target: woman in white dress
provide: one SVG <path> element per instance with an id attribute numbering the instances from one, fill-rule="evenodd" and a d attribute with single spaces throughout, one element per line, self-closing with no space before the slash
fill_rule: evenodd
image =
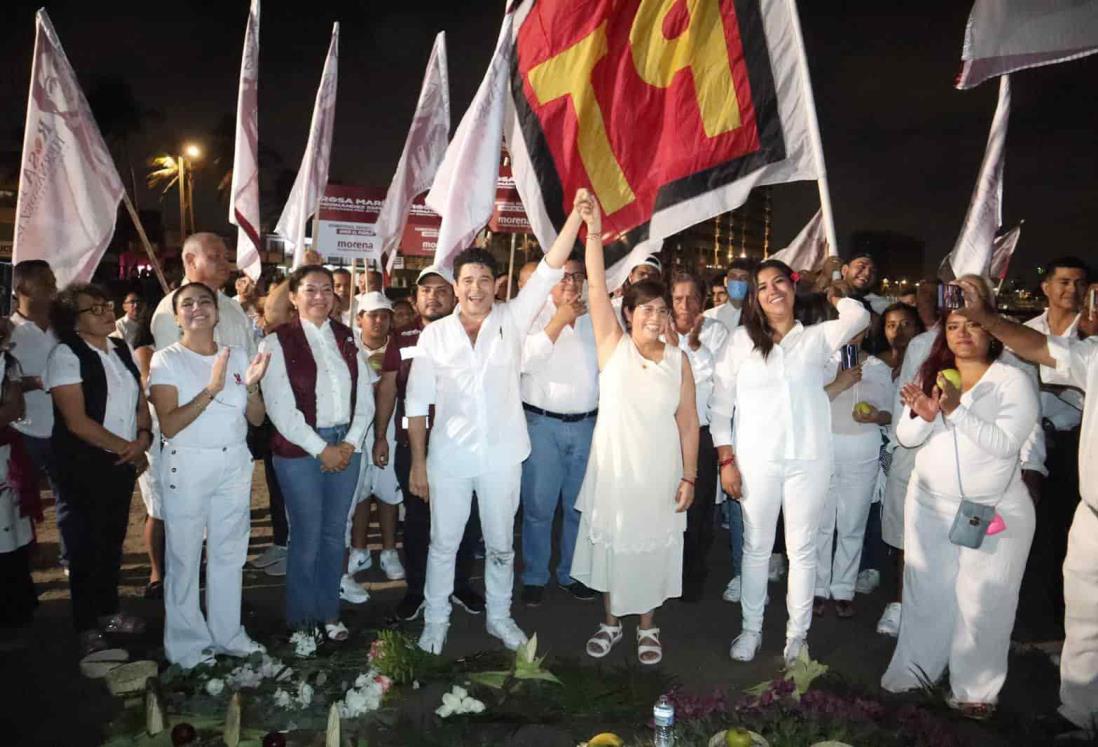
<path id="1" fill-rule="evenodd" d="M 646 280 L 629 286 L 622 307 L 629 334 L 619 325 L 607 292 L 601 237 L 601 215 L 595 197 L 580 189 L 574 202 L 587 227 L 586 258 L 592 320 L 599 360 L 599 410 L 586 475 L 575 505 L 581 516 L 571 573 L 575 580 L 604 593 L 605 620 L 585 646 L 589 656 L 603 658 L 622 637 L 621 616 L 640 614 L 637 632 L 638 660 L 650 666 L 662 660 L 662 648 L 653 613 L 667 598 L 680 596 L 686 511 L 694 498 L 699 429 L 693 377 L 687 360 L 679 348 L 660 338 L 673 339 L 666 288 L 659 282 Z"/>

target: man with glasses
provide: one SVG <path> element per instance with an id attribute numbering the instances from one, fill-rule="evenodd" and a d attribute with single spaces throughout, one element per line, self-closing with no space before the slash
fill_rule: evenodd
<path id="1" fill-rule="evenodd" d="M 131 348 L 135 348 L 137 340 L 141 327 L 145 310 L 145 303 L 140 294 L 132 291 L 126 294 L 122 304 L 123 314 L 115 323 L 117 337 L 124 340 Z"/>
<path id="2" fill-rule="evenodd" d="M 598 405 L 598 364 L 592 323 L 583 300 L 585 277 L 583 262 L 574 257 L 565 262 L 563 278 L 551 289 L 550 297 L 532 325 L 524 343 L 520 388 L 532 450 L 522 466 L 521 503 L 523 510 L 523 583 L 522 602 L 531 608 L 540 605 L 549 578 L 554 517 L 559 503 L 564 514 L 559 544 L 559 561 L 556 571 L 558 585 L 580 600 L 594 599 L 596 593 L 569 575 L 581 515 L 574 507 L 586 470 Z"/>

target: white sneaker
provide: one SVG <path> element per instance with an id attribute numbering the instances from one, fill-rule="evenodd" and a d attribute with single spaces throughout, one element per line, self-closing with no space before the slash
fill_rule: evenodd
<path id="1" fill-rule="evenodd" d="M 859 594 L 870 594 L 880 585 L 880 573 L 875 569 L 866 569 L 859 572 L 856 581 L 855 588 L 855 592 Z"/>
<path id="2" fill-rule="evenodd" d="M 286 575 L 287 571 L 287 559 L 284 557 L 263 569 L 266 575 L 276 577 L 282 577 Z"/>
<path id="3" fill-rule="evenodd" d="M 369 550 L 356 549 L 352 549 L 349 556 L 347 568 L 347 575 L 354 576 L 360 572 L 370 569 L 373 565 L 372 556 Z"/>
<path id="4" fill-rule="evenodd" d="M 449 623 L 426 623 L 418 642 L 418 647 L 425 652 L 438 655 L 441 654 L 447 635 Z"/>
<path id="5" fill-rule="evenodd" d="M 894 602 L 887 605 L 877 625 L 877 633 L 897 637 L 899 631 L 901 619 L 901 603 Z"/>
<path id="6" fill-rule="evenodd" d="M 368 591 L 358 584 L 350 574 L 344 574 L 341 580 L 340 589 L 340 599 L 351 604 L 362 604 L 370 600 L 370 596 Z"/>
<path id="7" fill-rule="evenodd" d="M 734 603 L 739 603 L 741 600 L 741 590 L 742 584 L 740 576 L 736 576 L 730 580 L 722 594 L 722 599 L 727 602 Z"/>
<path id="8" fill-rule="evenodd" d="M 778 582 L 785 573 L 785 568 L 784 557 L 779 553 L 775 553 L 770 556 L 769 563 L 769 581 L 772 583 Z"/>
<path id="9" fill-rule="evenodd" d="M 749 631 L 744 631 L 732 642 L 729 653 L 730 658 L 736 661 L 747 662 L 752 661 L 761 645 L 762 638 L 761 633 Z"/>
<path id="10" fill-rule="evenodd" d="M 405 572 L 396 549 L 382 550 L 379 556 L 380 567 L 389 580 L 400 580 L 405 578 Z"/>
<path id="11" fill-rule="evenodd" d="M 253 568 L 258 569 L 266 568 L 281 560 L 285 559 L 287 555 L 287 551 L 286 547 L 273 544 L 261 554 L 251 561 L 248 565 Z"/>
<path id="12" fill-rule="evenodd" d="M 796 663 L 802 651 L 807 655 L 808 653 L 808 645 L 805 638 L 798 637 L 796 638 L 787 638 L 786 644 L 783 652 L 783 656 L 786 666 L 789 667 Z"/>
<path id="13" fill-rule="evenodd" d="M 511 617 L 497 619 L 489 618 L 486 625 L 488 634 L 501 640 L 508 649 L 512 651 L 516 650 L 527 642 L 527 636 L 517 625 Z"/>
<path id="14" fill-rule="evenodd" d="M 243 643 L 235 645 L 231 649 L 227 648 L 218 649 L 218 652 L 233 657 L 244 658 L 257 653 L 267 653 L 265 646 L 253 640 L 245 635 Z"/>

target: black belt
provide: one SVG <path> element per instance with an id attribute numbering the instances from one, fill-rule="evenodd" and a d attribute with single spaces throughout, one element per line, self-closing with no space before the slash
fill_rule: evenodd
<path id="1" fill-rule="evenodd" d="M 559 420 L 563 422 L 578 422 L 596 416 L 599 410 L 597 409 L 584 413 L 572 414 L 564 414 L 547 411 L 529 404 L 523 402 L 523 409 L 529 412 Z"/>

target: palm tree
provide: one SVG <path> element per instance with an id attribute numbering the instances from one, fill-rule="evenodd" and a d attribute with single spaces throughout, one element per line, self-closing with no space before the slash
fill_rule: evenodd
<path id="1" fill-rule="evenodd" d="M 195 231 L 193 208 L 193 174 L 187 167 L 187 159 L 183 156 L 174 156 L 166 154 L 161 154 L 151 159 L 150 165 L 155 168 L 147 174 L 147 184 L 149 188 L 158 188 L 163 185 L 161 196 L 165 195 L 172 187 L 178 185 L 180 201 L 180 241 L 187 235 L 187 215 L 189 207 L 191 222 L 191 232 Z"/>

